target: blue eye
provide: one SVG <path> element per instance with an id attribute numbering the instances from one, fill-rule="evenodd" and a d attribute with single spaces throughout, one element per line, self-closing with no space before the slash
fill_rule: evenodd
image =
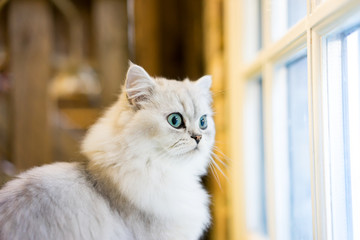
<path id="1" fill-rule="evenodd" d="M 208 125 L 207 124 L 207 117 L 208 116 L 205 115 L 201 116 L 201 117 L 199 121 L 199 125 L 200 129 L 204 130 L 205 129 L 206 129 Z"/>
<path id="2" fill-rule="evenodd" d="M 175 128 L 179 128 L 183 126 L 183 122 L 181 114 L 177 113 L 174 113 L 170 114 L 167 118 L 167 120 L 171 126 Z"/>

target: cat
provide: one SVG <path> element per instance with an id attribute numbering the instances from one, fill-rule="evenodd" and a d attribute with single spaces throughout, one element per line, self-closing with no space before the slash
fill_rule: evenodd
<path id="1" fill-rule="evenodd" d="M 194 82 L 188 80 L 178 81 L 152 77 L 140 66 L 130 63 L 122 93 L 118 99 L 88 131 L 82 143 L 81 150 L 88 160 L 81 163 L 55 163 L 31 169 L 21 174 L 15 179 L 7 183 L 0 191 L 0 240 L 49 239 L 80 239 L 165 240 L 188 240 L 199 239 L 210 224 L 211 218 L 209 211 L 209 196 L 202 186 L 200 177 L 206 174 L 209 165 L 215 137 L 215 125 L 213 119 L 211 87 L 211 76 L 205 76 Z"/>

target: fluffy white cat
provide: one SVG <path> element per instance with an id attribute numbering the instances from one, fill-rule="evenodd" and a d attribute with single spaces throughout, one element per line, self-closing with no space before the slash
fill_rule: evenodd
<path id="1" fill-rule="evenodd" d="M 92 239 L 183 240 L 199 239 L 203 232 L 210 225 L 209 197 L 200 182 L 200 177 L 206 173 L 209 164 L 214 141 L 215 131 L 211 106 L 212 98 L 210 90 L 211 76 L 204 76 L 196 82 L 168 80 L 161 78 L 152 78 L 141 66 L 130 64 L 125 85 L 119 98 L 91 128 L 83 141 L 82 150 L 89 160 L 84 163 L 56 163 L 34 168 L 19 175 L 16 179 L 9 182 L 0 191 L 0 238 L 13 240 L 36 239 Z"/>

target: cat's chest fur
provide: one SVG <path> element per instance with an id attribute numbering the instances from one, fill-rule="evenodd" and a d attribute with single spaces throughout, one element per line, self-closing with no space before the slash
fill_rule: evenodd
<path id="1" fill-rule="evenodd" d="M 162 179 L 154 179 L 156 176 L 150 176 L 144 172 L 125 174 L 118 181 L 113 177 L 111 172 L 101 171 L 96 172 L 93 168 L 88 166 L 85 172 L 89 180 L 97 191 L 109 204 L 111 209 L 119 215 L 124 221 L 126 226 L 131 233 L 134 239 L 152 239 L 156 240 L 167 239 L 198 239 L 202 232 L 210 224 L 210 217 L 208 207 L 208 196 L 199 183 L 195 181 L 189 187 L 189 183 L 180 179 L 172 179 L 162 175 Z M 132 182 L 131 186 L 126 182 Z"/>

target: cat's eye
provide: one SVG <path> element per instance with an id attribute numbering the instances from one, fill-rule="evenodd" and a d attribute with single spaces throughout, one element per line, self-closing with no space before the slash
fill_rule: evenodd
<path id="1" fill-rule="evenodd" d="M 200 129 L 204 130 L 205 129 L 206 129 L 208 125 L 207 124 L 207 117 L 208 116 L 204 115 L 200 117 L 199 124 Z"/>
<path id="2" fill-rule="evenodd" d="M 170 114 L 167 118 L 167 120 L 172 127 L 176 128 L 180 128 L 184 126 L 182 117 L 180 113 L 174 113 Z"/>

